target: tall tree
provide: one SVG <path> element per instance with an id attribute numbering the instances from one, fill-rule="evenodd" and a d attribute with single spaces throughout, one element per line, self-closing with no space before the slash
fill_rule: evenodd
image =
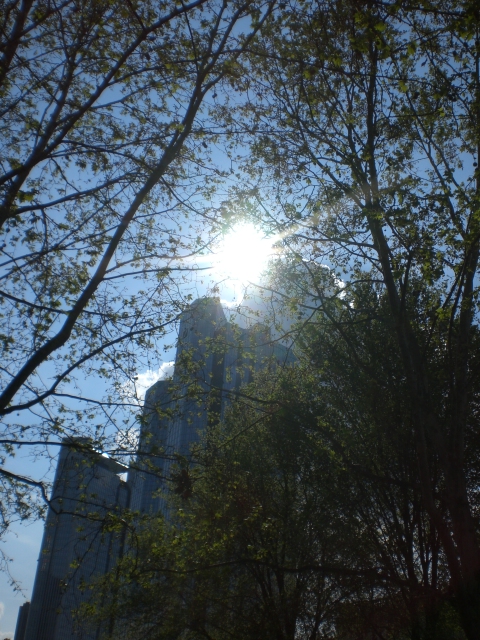
<path id="1" fill-rule="evenodd" d="M 332 481 L 332 466 L 328 463 L 329 451 L 324 449 L 309 425 L 302 425 L 302 415 L 288 407 L 294 397 L 296 408 L 302 394 L 293 377 L 282 380 L 267 374 L 260 382 L 256 401 L 244 400 L 237 403 L 224 424 L 210 427 L 202 446 L 197 446 L 195 468 L 182 470 L 190 479 L 189 491 L 170 494 L 168 518 L 166 522 L 160 516 L 139 526 L 140 533 L 134 537 L 133 554 L 124 558 L 113 573 L 103 581 L 106 589 L 104 610 L 92 609 L 98 614 L 113 618 L 128 638 L 209 638 L 246 640 L 261 637 L 279 640 L 330 638 L 340 601 L 355 590 L 358 572 L 336 561 L 354 539 L 360 544 L 360 532 L 353 527 L 347 532 L 344 519 L 330 500 L 331 492 L 318 489 Z M 276 398 L 281 395 L 285 407 L 279 411 Z"/>
<path id="2" fill-rule="evenodd" d="M 212 425 L 195 452 L 196 466 L 179 470 L 176 491 L 169 496 L 169 515 L 166 523 L 161 516 L 138 523 L 131 547 L 134 551 L 123 559 L 92 600 L 104 606 L 90 608 L 96 615 L 114 621 L 127 637 L 249 638 L 296 639 L 387 637 L 420 640 L 463 637 L 451 600 L 446 560 L 437 535 L 422 504 L 416 465 L 411 455 L 412 428 L 407 404 L 397 392 L 400 364 L 395 353 L 378 368 L 375 378 L 365 373 L 333 332 L 321 314 L 304 329 L 303 346 L 295 367 L 258 374 L 256 383 L 244 388 L 222 424 Z M 371 321 L 374 330 L 363 342 L 362 357 L 365 364 L 374 362 L 380 351 L 390 350 L 385 306 L 370 296 L 370 310 L 378 313 L 373 323 L 366 312 L 349 330 L 350 338 L 364 336 L 364 325 Z M 368 306 L 364 290 L 354 300 Z"/>
<path id="3" fill-rule="evenodd" d="M 300 287 L 328 291 L 321 307 L 323 311 L 312 316 L 302 330 L 302 366 L 309 375 L 305 378 L 310 398 L 310 414 L 315 416 L 318 435 L 333 452 L 349 482 L 347 492 L 337 496 L 339 507 L 346 517 L 360 522 L 371 552 L 370 561 L 384 579 L 382 586 L 376 586 L 369 598 L 363 593 L 351 602 L 352 627 L 356 618 L 360 630 L 377 627 L 391 630 L 393 634 L 404 633 L 413 639 L 451 637 L 455 626 L 451 611 L 451 591 L 446 560 L 438 534 L 422 501 L 421 483 L 415 456 L 414 428 L 405 377 L 394 334 L 387 297 L 379 287 L 362 281 L 346 289 L 332 283 L 332 274 L 324 267 L 315 270 L 299 264 L 289 278 L 298 297 Z M 470 469 L 475 472 L 478 468 L 479 452 L 474 448 Z M 441 476 L 436 470 L 431 478 L 437 492 L 440 488 Z M 435 453 L 429 450 L 430 462 L 435 469 Z"/>
<path id="4" fill-rule="evenodd" d="M 412 416 L 415 462 L 419 471 L 422 501 L 441 544 L 465 632 L 470 639 L 480 638 L 480 558 L 476 469 L 470 453 L 477 441 L 478 351 L 477 275 L 480 237 L 478 231 L 480 58 L 478 5 L 472 2 L 426 3 L 334 2 L 320 0 L 313 2 L 288 2 L 266 32 L 239 84 L 253 98 L 242 107 L 246 122 L 242 134 L 252 133 L 251 186 L 263 222 L 285 238 L 284 242 L 298 259 L 329 264 L 348 288 L 367 279 L 388 302 L 390 328 L 405 380 L 405 398 Z M 350 343 L 342 324 L 354 321 L 356 310 L 345 308 L 342 320 L 332 322 L 332 331 L 356 353 L 357 344 Z M 322 305 L 328 291 L 316 288 L 310 293 Z M 231 126 L 238 131 L 238 116 Z"/>
<path id="5" fill-rule="evenodd" d="M 209 110 L 229 88 L 237 60 L 268 16 L 273 3 L 239 0 L 181 2 L 70 0 L 14 0 L 1 2 L 0 108 L 2 119 L 0 178 L 1 275 L 0 300 L 2 318 L 0 396 L 2 462 L 15 451 L 15 445 L 59 443 L 62 436 L 89 435 L 99 448 L 115 447 L 114 433 L 122 428 L 126 404 L 114 397 L 130 382 L 134 384 L 139 359 L 150 350 L 160 352 L 165 331 L 174 322 L 188 293 L 179 289 L 179 277 L 195 268 L 195 257 L 211 236 L 204 221 L 216 221 L 212 189 L 222 176 L 207 147 L 216 139 L 210 128 Z M 44 486 L 36 479 L 4 469 L 0 474 L 2 496 L 2 527 L 7 527 L 13 515 L 26 517 L 33 505 L 25 489 Z"/>

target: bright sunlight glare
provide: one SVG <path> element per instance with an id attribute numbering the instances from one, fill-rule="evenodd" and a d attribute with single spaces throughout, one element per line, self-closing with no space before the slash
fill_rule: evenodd
<path id="1" fill-rule="evenodd" d="M 215 269 L 219 275 L 230 280 L 236 280 L 244 284 L 251 282 L 258 282 L 262 273 L 267 267 L 269 261 L 274 253 L 273 245 L 276 239 L 267 238 L 251 224 L 244 223 L 236 226 L 225 236 L 215 256 Z"/>

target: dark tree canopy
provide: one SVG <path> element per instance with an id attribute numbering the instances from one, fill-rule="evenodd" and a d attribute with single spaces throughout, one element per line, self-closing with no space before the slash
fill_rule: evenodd
<path id="1" fill-rule="evenodd" d="M 375 295 L 385 301 L 389 325 L 387 360 L 400 362 L 398 394 L 410 412 L 414 457 L 423 506 L 441 543 L 468 637 L 479 637 L 480 551 L 478 539 L 478 504 L 475 459 L 477 449 L 478 347 L 477 275 L 479 251 L 478 207 L 479 107 L 479 19 L 477 3 L 360 3 L 320 1 L 289 3 L 265 29 L 240 83 L 249 98 L 240 109 L 246 119 L 244 133 L 251 133 L 253 156 L 248 168 L 259 217 L 271 229 L 281 233 L 291 254 L 306 264 L 327 263 L 344 285 L 344 295 L 365 282 Z M 358 367 L 365 367 L 361 337 L 352 338 L 347 327 L 363 321 L 366 333 L 371 329 L 363 317 L 363 302 L 343 306 L 341 313 L 331 315 L 328 290 L 310 278 L 305 288 L 324 311 L 338 340 L 347 346 Z M 375 361 L 368 370 L 375 380 L 381 366 Z"/>

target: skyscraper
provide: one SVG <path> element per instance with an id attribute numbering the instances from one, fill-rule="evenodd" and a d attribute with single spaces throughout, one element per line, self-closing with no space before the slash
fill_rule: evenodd
<path id="1" fill-rule="evenodd" d="M 130 508 L 134 511 L 151 514 L 161 511 L 161 503 L 160 490 L 163 484 L 166 445 L 169 425 L 171 421 L 171 412 L 174 405 L 169 390 L 172 380 L 160 380 L 147 390 L 145 397 L 136 462 L 130 469 L 128 473 L 128 483 L 131 489 L 131 497 Z"/>
<path id="2" fill-rule="evenodd" d="M 227 323 L 221 305 L 208 297 L 194 302 L 182 314 L 179 330 L 173 379 L 159 381 L 146 392 L 139 442 L 139 450 L 134 468 L 129 473 L 129 482 L 132 487 L 132 509 L 147 513 L 155 513 L 161 510 L 163 502 L 159 491 L 166 486 L 163 480 L 170 472 L 173 455 L 189 456 L 191 445 L 199 439 L 199 433 L 205 429 L 208 419 L 208 412 L 212 389 L 223 385 L 223 348 L 214 353 L 214 344 L 225 330 Z"/>
<path id="3" fill-rule="evenodd" d="M 25 640 L 25 635 L 26 627 L 30 606 L 30 602 L 24 602 L 19 608 L 19 610 L 14 640 Z"/>
<path id="4" fill-rule="evenodd" d="M 284 363 L 292 362 L 293 358 L 290 352 L 278 342 L 272 342 L 267 328 L 259 322 L 251 322 L 250 328 L 242 328 L 227 321 L 222 305 L 212 298 L 201 298 L 192 303 L 182 314 L 179 331 L 173 379 L 159 381 L 146 392 L 137 460 L 129 475 L 129 482 L 132 487 L 132 509 L 147 513 L 155 513 L 162 510 L 164 503 L 160 493 L 167 488 L 165 481 L 171 471 L 172 464 L 181 459 L 190 460 L 192 445 L 198 442 L 210 422 L 220 419 L 223 415 L 228 402 L 241 387 L 251 381 L 253 374 L 274 361 Z"/>
<path id="5" fill-rule="evenodd" d="M 24 640 L 66 640 L 70 638 L 85 640 L 95 640 L 100 630 L 85 628 L 74 620 L 73 613 L 90 595 L 86 585 L 97 576 L 105 574 L 113 564 L 121 551 L 122 544 L 121 535 L 103 531 L 106 516 L 128 506 L 129 492 L 128 486 L 118 475 L 127 471 L 124 466 L 93 451 L 87 441 L 75 440 L 65 442 L 61 449 L 52 492 L 51 505 L 48 511 Z"/>
<path id="6" fill-rule="evenodd" d="M 146 393 L 136 460 L 128 472 L 128 482 L 118 477 L 126 471 L 126 467 L 93 451 L 86 440 L 66 441 L 60 452 L 46 524 L 24 640 L 97 640 L 102 629 L 85 628 L 74 619 L 74 613 L 89 596 L 88 583 L 111 570 L 122 551 L 123 542 L 120 535 L 104 532 L 103 524 L 110 513 L 120 513 L 125 507 L 146 514 L 165 512 L 164 495 L 174 462 L 191 459 L 191 449 L 210 424 L 222 418 L 230 398 L 252 379 L 254 373 L 277 362 L 284 364 L 293 361 L 292 353 L 278 342 L 272 342 L 267 328 L 253 318 L 249 325 L 243 328 L 227 321 L 223 308 L 219 302 L 208 297 L 193 302 L 181 316 L 173 378 L 156 382 Z"/>

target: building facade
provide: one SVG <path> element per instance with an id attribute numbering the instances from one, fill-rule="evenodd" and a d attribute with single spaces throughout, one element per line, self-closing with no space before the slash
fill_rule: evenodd
<path id="1" fill-rule="evenodd" d="M 25 634 L 25 640 L 66 640 L 72 638 L 83 640 L 96 640 L 101 630 L 84 627 L 74 616 L 79 606 L 89 598 L 88 584 L 96 577 L 107 573 L 121 553 L 122 544 L 121 535 L 104 531 L 104 524 L 108 515 L 127 507 L 129 502 L 129 487 L 118 475 L 126 472 L 126 467 L 91 450 L 87 442 L 78 440 L 65 443 L 61 448 L 44 533 Z"/>
<path id="2" fill-rule="evenodd" d="M 14 640 L 24 640 L 29 611 L 30 607 L 30 602 L 24 602 L 19 608 L 19 610 Z"/>
<path id="3" fill-rule="evenodd" d="M 222 417 L 229 402 L 242 386 L 250 382 L 256 372 L 268 366 L 284 365 L 293 362 L 293 357 L 288 349 L 277 341 L 273 343 L 266 327 L 255 320 L 243 328 L 228 321 L 220 302 L 210 298 L 203 298 L 192 303 L 181 316 L 173 377 L 156 383 L 146 392 L 136 459 L 129 469 L 127 483 L 119 477 L 127 470 L 124 466 L 93 451 L 86 441 L 78 440 L 65 443 L 60 452 L 45 529 L 25 634 L 18 640 L 97 640 L 103 630 L 84 627 L 74 616 L 78 607 L 89 598 L 88 584 L 97 577 L 106 574 L 121 555 L 123 542 L 120 535 L 104 532 L 103 523 L 109 513 L 119 513 L 126 508 L 145 514 L 167 513 L 165 500 L 173 465 L 191 461 L 191 449 L 208 427 Z"/>
<path id="4" fill-rule="evenodd" d="M 190 461 L 192 446 L 197 443 L 209 424 L 221 419 L 229 403 L 242 386 L 251 382 L 256 371 L 268 366 L 293 362 L 293 357 L 288 349 L 278 342 L 272 342 L 267 328 L 257 321 L 247 328 L 228 322 L 220 302 L 210 298 L 202 298 L 193 302 L 181 317 L 174 370 L 172 379 L 159 381 L 146 392 L 139 442 L 139 450 L 134 468 L 129 471 L 129 482 L 132 488 L 132 509 L 152 514 L 165 510 L 165 503 L 161 493 L 169 489 L 167 481 L 171 473 L 172 465 Z"/>

